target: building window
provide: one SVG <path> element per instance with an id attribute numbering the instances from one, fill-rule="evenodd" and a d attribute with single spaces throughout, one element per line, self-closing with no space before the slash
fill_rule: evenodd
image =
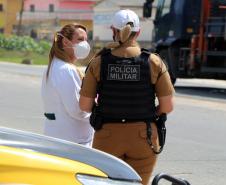
<path id="1" fill-rule="evenodd" d="M 35 5 L 31 4 L 33 5 L 30 5 L 30 12 L 35 12 Z"/>
<path id="2" fill-rule="evenodd" d="M 3 4 L 0 4 L 0 11 L 3 11 Z"/>
<path id="3" fill-rule="evenodd" d="M 54 4 L 49 4 L 49 12 L 54 12 Z"/>

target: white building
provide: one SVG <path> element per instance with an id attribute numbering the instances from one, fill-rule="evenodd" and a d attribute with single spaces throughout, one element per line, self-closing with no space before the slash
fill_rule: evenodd
<path id="1" fill-rule="evenodd" d="M 143 5 L 145 1 L 146 0 L 101 0 L 101 1 L 97 3 L 94 7 L 93 31 L 93 38 L 95 42 L 95 40 L 106 41 L 111 41 L 112 39 L 112 32 L 110 28 L 112 21 L 113 16 L 115 12 L 121 9 L 130 9 L 137 13 L 140 19 L 141 33 L 139 37 L 138 36 L 138 41 L 146 42 L 148 43 L 150 42 L 152 37 L 153 23 L 152 18 L 144 19 L 143 16 Z M 154 7 L 153 16 L 155 13 L 155 9 Z"/>

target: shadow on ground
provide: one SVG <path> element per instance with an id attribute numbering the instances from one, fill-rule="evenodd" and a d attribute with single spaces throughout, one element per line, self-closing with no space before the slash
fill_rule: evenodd
<path id="1" fill-rule="evenodd" d="M 210 98 L 221 99 L 226 101 L 226 89 L 220 88 L 201 87 L 197 87 L 187 86 L 186 87 L 180 86 L 176 86 L 175 89 L 177 94 L 182 95 L 197 96 L 201 97 Z"/>

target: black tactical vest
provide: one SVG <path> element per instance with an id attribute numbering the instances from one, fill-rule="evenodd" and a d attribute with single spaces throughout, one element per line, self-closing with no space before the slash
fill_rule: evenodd
<path id="1" fill-rule="evenodd" d="M 155 104 L 155 92 L 154 86 L 151 82 L 150 77 L 150 68 L 148 60 L 150 54 L 143 50 L 140 56 L 128 58 L 119 57 L 112 55 L 110 50 L 106 50 L 101 56 L 101 61 L 100 80 L 97 92 L 99 96 L 98 99 L 98 106 L 101 119 L 103 123 L 108 122 L 123 122 L 146 121 L 153 121 L 154 119 L 156 109 Z"/>

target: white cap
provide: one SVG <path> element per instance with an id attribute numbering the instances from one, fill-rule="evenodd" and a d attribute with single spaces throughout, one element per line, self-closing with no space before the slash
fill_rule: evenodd
<path id="1" fill-rule="evenodd" d="M 124 10 L 121 10 L 115 13 L 114 17 L 113 18 L 113 22 L 112 26 L 115 28 L 120 30 L 124 28 L 127 24 L 127 23 L 132 22 L 134 26 L 135 27 L 130 27 L 132 28 L 131 31 L 138 32 L 140 29 L 139 23 L 139 19 L 138 15 L 134 12 L 128 9 Z"/>

